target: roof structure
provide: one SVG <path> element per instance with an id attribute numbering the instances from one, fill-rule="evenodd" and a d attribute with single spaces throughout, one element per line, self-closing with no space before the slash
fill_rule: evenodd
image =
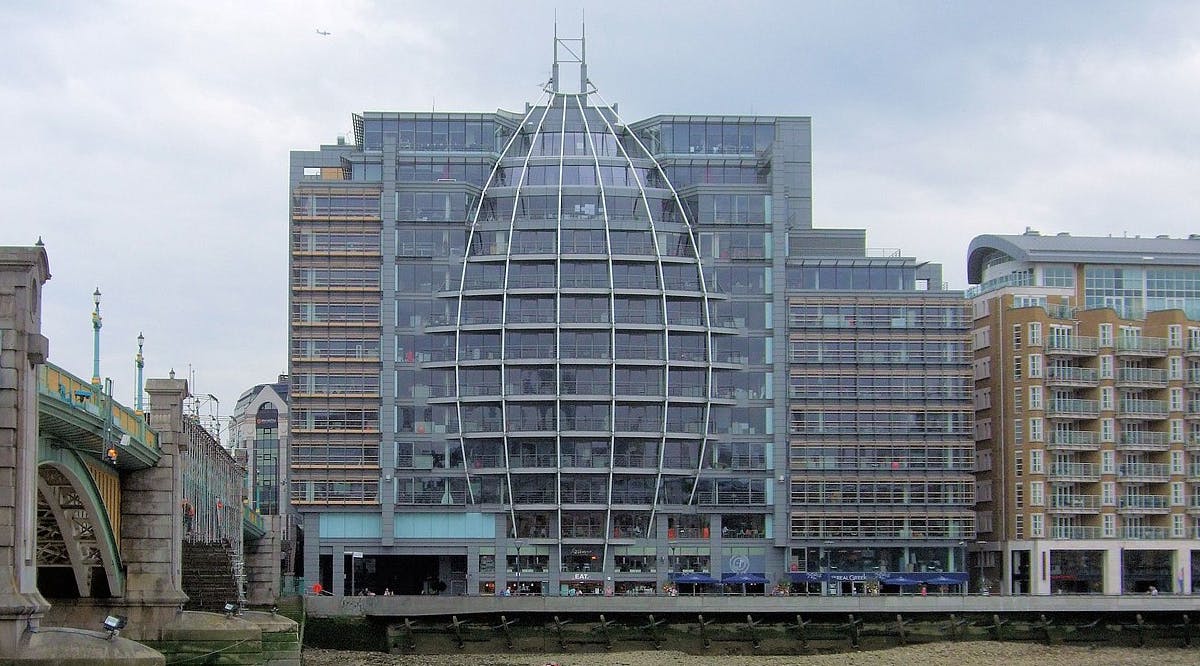
<path id="1" fill-rule="evenodd" d="M 1018 235 L 982 235 L 973 239 L 969 247 L 967 265 L 967 276 L 969 284 L 980 284 L 983 279 L 983 269 L 987 258 L 995 253 L 1002 253 L 1017 261 L 1035 263 L 1051 263 L 1136 265 L 1140 264 L 1200 266 L 1200 235 L 1193 234 L 1187 238 L 1151 237 L 1106 237 L 1059 235 L 1043 236 L 1033 231 Z"/>

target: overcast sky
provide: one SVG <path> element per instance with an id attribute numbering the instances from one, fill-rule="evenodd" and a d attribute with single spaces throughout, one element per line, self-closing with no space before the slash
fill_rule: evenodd
<path id="1" fill-rule="evenodd" d="M 103 293 L 102 375 L 114 377 L 118 400 L 133 403 L 135 337 L 145 332 L 147 377 L 194 373 L 193 393 L 216 395 L 225 415 L 243 390 L 286 371 L 288 151 L 332 143 L 351 130 L 351 113 L 367 110 L 521 111 L 548 77 L 555 6 L 564 36 L 576 34 L 582 3 L 489 2 L 0 2 L 0 124 L 9 147 L 0 166 L 0 245 L 47 244 L 53 278 L 46 286 L 43 330 L 51 339 L 51 360 L 85 378 L 91 375 L 91 294 L 98 285 Z M 607 1 L 587 6 L 589 76 L 627 121 L 661 113 L 806 115 L 813 118 L 814 226 L 867 228 L 868 245 L 942 263 L 951 288 L 965 288 L 965 249 L 980 233 L 1020 233 L 1026 226 L 1081 235 L 1200 233 L 1200 2 L 654 2 Z"/>

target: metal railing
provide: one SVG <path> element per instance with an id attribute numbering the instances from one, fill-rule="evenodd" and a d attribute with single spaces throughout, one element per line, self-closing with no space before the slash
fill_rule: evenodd
<path id="1" fill-rule="evenodd" d="M 1083 450 L 1096 450 L 1099 446 L 1094 432 L 1073 430 L 1052 430 L 1049 434 L 1049 439 L 1046 449 Z"/>
<path id="2" fill-rule="evenodd" d="M 1169 506 L 1168 501 L 1168 497 L 1164 495 L 1140 494 L 1129 494 L 1118 497 L 1118 506 L 1122 509 L 1157 509 L 1166 510 Z"/>
<path id="3" fill-rule="evenodd" d="M 1045 339 L 1045 349 L 1047 353 L 1059 353 L 1083 355 L 1095 355 L 1099 349 L 1099 341 L 1097 337 L 1083 336 L 1051 336 Z"/>
<path id="4" fill-rule="evenodd" d="M 1097 495 L 1085 494 L 1074 494 L 1070 495 L 1051 495 L 1049 506 L 1054 509 L 1079 510 L 1098 510 L 1100 507 L 1100 497 Z"/>
<path id="5" fill-rule="evenodd" d="M 1151 463 L 1126 463 L 1118 466 L 1118 477 L 1124 479 L 1141 479 L 1153 481 L 1167 481 L 1170 475 L 1169 470 L 1169 465 L 1165 464 Z"/>
<path id="6" fill-rule="evenodd" d="M 75 409 L 103 420 L 110 420 L 115 429 L 114 434 L 119 441 L 121 435 L 127 435 L 135 442 L 151 449 L 158 449 L 158 434 L 150 428 L 144 416 L 106 396 L 89 382 L 51 363 L 46 363 L 38 367 L 38 391 L 41 395 L 57 399 Z"/>
<path id="7" fill-rule="evenodd" d="M 1128 384 L 1148 384 L 1158 386 L 1165 386 L 1168 379 L 1167 371 L 1162 369 L 1146 368 L 1130 368 L 1119 368 L 1117 374 L 1117 382 Z"/>
<path id="8" fill-rule="evenodd" d="M 1119 434 L 1117 449 L 1129 448 L 1147 450 L 1168 450 L 1170 446 L 1166 433 L 1147 431 L 1124 431 Z"/>
<path id="9" fill-rule="evenodd" d="M 1082 399 L 1053 399 L 1047 402 L 1046 409 L 1047 414 L 1053 416 L 1077 416 L 1094 418 L 1100 415 L 1099 401 Z"/>
<path id="10" fill-rule="evenodd" d="M 1093 463 L 1055 463 L 1049 466 L 1049 477 L 1063 479 L 1099 480 L 1100 474 L 1098 465 Z"/>
<path id="11" fill-rule="evenodd" d="M 1102 537 L 1101 528 L 1097 527 L 1077 526 L 1052 526 L 1049 533 L 1051 539 L 1097 539 Z"/>
<path id="12" fill-rule="evenodd" d="M 1162 355 L 1166 353 L 1168 345 L 1166 338 L 1144 337 L 1126 337 L 1118 336 L 1115 341 L 1116 350 L 1120 353 Z"/>
<path id="13" fill-rule="evenodd" d="M 1118 404 L 1118 415 L 1142 416 L 1155 417 L 1166 417 L 1168 413 L 1168 407 L 1167 402 L 1163 400 L 1143 399 L 1126 398 L 1120 400 Z"/>
<path id="14" fill-rule="evenodd" d="M 1098 374 L 1096 370 L 1088 368 L 1076 367 L 1051 366 L 1046 369 L 1045 375 L 1047 384 L 1083 384 L 1092 385 L 1098 383 Z"/>

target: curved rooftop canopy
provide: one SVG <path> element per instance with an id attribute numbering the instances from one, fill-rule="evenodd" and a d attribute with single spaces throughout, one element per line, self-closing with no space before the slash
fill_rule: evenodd
<path id="1" fill-rule="evenodd" d="M 1153 263 L 1160 265 L 1200 265 L 1200 235 L 1193 235 L 1186 238 L 1172 238 L 1161 236 L 1155 238 L 1074 236 L 1063 234 L 1044 236 L 1032 231 L 1019 235 L 981 235 L 972 240 L 968 249 L 967 276 L 968 284 L 980 284 L 983 280 L 983 272 L 989 258 L 1001 254 L 1019 262 L 1123 265 Z"/>

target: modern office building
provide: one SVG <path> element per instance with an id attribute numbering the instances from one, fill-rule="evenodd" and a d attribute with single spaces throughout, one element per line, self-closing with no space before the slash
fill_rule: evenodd
<path id="1" fill-rule="evenodd" d="M 247 469 L 247 495 L 252 507 L 264 515 L 280 515 L 288 512 L 289 500 L 288 472 L 289 466 L 288 398 L 291 384 L 287 375 L 280 375 L 276 383 L 256 385 L 244 392 L 236 403 L 231 417 L 229 443 L 234 454 Z"/>
<path id="2" fill-rule="evenodd" d="M 939 268 L 891 253 L 868 253 L 863 231 L 812 229 L 810 119 L 801 117 L 663 115 L 627 124 L 582 74 L 580 91 L 566 92 L 557 63 L 544 95 L 520 113 L 370 112 L 354 116 L 354 140 L 291 153 L 290 243 L 291 502 L 304 517 L 306 582 L 334 591 L 585 594 L 661 593 L 668 585 L 746 584 L 764 592 L 777 585 L 831 593 L 865 591 L 903 572 L 919 580 L 965 581 L 964 550 L 974 539 L 968 318 L 961 292 L 943 291 Z"/>
<path id="3" fill-rule="evenodd" d="M 1001 593 L 1095 593 L 1200 593 L 1200 413 L 1200 235 L 1184 239 L 1045 236 L 1028 229 L 1022 236 L 984 235 L 971 242 L 968 263 L 974 322 L 979 557 L 973 561 Z"/>

